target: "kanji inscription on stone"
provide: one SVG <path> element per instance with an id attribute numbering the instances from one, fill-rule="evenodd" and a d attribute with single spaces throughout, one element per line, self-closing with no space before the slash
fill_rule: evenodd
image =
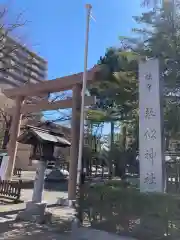
<path id="1" fill-rule="evenodd" d="M 156 130 L 154 129 L 147 129 L 145 133 L 144 134 L 145 139 L 148 140 L 155 140 L 156 138 Z"/>
<path id="2" fill-rule="evenodd" d="M 151 149 L 146 150 L 145 155 L 145 159 L 146 159 L 151 162 L 152 166 L 154 164 L 154 160 L 156 157 L 156 153 L 153 148 L 149 148 Z"/>
<path id="3" fill-rule="evenodd" d="M 150 92 L 152 87 L 152 84 L 147 84 L 148 91 Z"/>
<path id="4" fill-rule="evenodd" d="M 146 73 L 145 76 L 145 80 L 147 81 L 151 81 L 152 80 L 152 76 L 151 73 Z"/>
<path id="5" fill-rule="evenodd" d="M 153 108 L 151 108 L 147 107 L 146 109 L 145 107 L 145 118 L 149 120 L 150 119 L 156 116 L 155 111 L 154 112 Z"/>
<path id="6" fill-rule="evenodd" d="M 149 173 L 147 173 L 145 178 L 144 179 L 144 183 L 149 184 L 149 185 L 156 184 L 156 178 L 153 172 Z"/>
<path id="7" fill-rule="evenodd" d="M 152 77 L 151 73 L 146 73 L 145 76 L 146 85 L 149 92 L 151 91 L 152 85 Z"/>

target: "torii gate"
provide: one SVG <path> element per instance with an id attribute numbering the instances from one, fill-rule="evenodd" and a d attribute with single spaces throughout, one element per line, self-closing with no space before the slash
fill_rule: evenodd
<path id="1" fill-rule="evenodd" d="M 8 149 L 9 160 L 6 175 L 6 179 L 11 179 L 13 171 L 15 164 L 16 155 L 17 151 L 17 138 L 19 134 L 21 122 L 22 114 L 33 112 L 43 111 L 48 110 L 53 110 L 61 108 L 72 108 L 71 136 L 72 142 L 71 140 L 70 162 L 69 177 L 68 192 L 68 196 L 69 200 L 74 200 L 76 192 L 77 165 L 78 157 L 79 134 L 80 122 L 81 95 L 82 82 L 83 72 L 76 74 L 34 84 L 28 84 L 22 87 L 2 90 L 7 97 L 15 100 L 15 106 L 12 112 L 13 118 L 11 129 L 10 139 Z M 32 96 L 39 96 L 50 93 L 63 91 L 72 89 L 73 95 L 72 99 L 57 101 L 52 103 L 47 100 L 43 100 L 35 104 L 25 104 L 24 101 L 27 97 Z M 87 72 L 87 83 L 91 82 L 94 78 L 94 74 L 98 71 L 98 67 L 96 66 Z M 94 103 L 95 99 L 92 97 L 87 97 L 85 102 L 86 106 Z"/>

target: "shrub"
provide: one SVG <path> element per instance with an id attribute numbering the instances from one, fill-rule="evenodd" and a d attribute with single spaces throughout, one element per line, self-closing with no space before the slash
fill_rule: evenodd
<path id="1" fill-rule="evenodd" d="M 79 200 L 79 204 L 78 211 L 80 211 L 84 219 L 88 220 L 89 224 L 94 228 L 116 233 L 123 235 L 127 235 L 141 239 L 151 240 L 156 239 L 169 239 L 180 238 L 180 199 L 178 195 L 151 193 L 140 193 L 138 189 L 130 185 L 120 181 L 115 181 L 111 180 L 103 185 L 96 185 L 92 187 L 88 186 L 84 186 L 81 192 L 81 196 Z"/>

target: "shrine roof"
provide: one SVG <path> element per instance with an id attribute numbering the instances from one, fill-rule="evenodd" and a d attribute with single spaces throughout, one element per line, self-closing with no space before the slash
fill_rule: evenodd
<path id="1" fill-rule="evenodd" d="M 17 141 L 23 144 L 30 144 L 32 145 L 36 142 L 34 141 L 46 142 L 50 142 L 55 144 L 56 146 L 67 147 L 71 146 L 71 144 L 64 136 L 64 134 L 59 134 L 61 133 L 54 132 L 51 130 L 44 129 L 35 127 L 33 126 L 28 125 L 24 127 L 24 132 L 19 136 Z"/>

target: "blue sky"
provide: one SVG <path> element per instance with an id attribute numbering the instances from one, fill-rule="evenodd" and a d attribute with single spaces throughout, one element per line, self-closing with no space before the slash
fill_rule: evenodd
<path id="1" fill-rule="evenodd" d="M 89 54 L 88 67 L 92 67 L 96 63 L 100 56 L 104 54 L 106 48 L 119 44 L 118 36 L 131 35 L 131 29 L 135 24 L 131 16 L 140 14 L 140 0 L 89 0 L 89 2 L 82 0 L 45 0 L 8 0 L 10 1 L 0 0 L 0 3 L 8 2 L 8 6 L 12 6 L 10 13 L 14 16 L 23 11 L 23 18 L 29 21 L 25 27 L 21 29 L 20 34 L 22 40 L 31 48 L 43 57 L 48 61 L 48 79 L 52 79 L 58 77 L 83 70 L 84 39 L 85 31 L 85 3 L 91 3 L 93 7 L 92 12 L 97 22 L 91 21 L 90 28 Z"/>

